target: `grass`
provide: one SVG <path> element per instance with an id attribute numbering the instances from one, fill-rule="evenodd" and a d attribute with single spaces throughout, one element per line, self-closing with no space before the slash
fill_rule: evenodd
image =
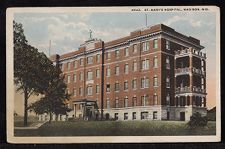
<path id="1" fill-rule="evenodd" d="M 58 122 L 46 123 L 38 129 L 34 130 L 15 130 L 15 136 L 170 136 L 193 135 L 216 135 L 216 122 L 208 122 L 208 126 L 192 129 L 187 127 L 186 122 L 176 121 L 93 121 L 71 122 L 68 121 L 64 122 L 60 121 Z"/>
<path id="2" fill-rule="evenodd" d="M 24 127 L 23 118 L 22 116 L 14 116 L 14 126 L 17 127 Z M 29 126 L 39 123 L 38 121 L 38 117 L 36 116 L 29 116 L 28 119 L 28 126 Z"/>

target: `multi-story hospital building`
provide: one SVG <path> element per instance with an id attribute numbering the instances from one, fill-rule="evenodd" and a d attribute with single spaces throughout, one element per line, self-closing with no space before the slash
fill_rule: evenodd
<path id="1" fill-rule="evenodd" d="M 87 119 L 99 119 L 103 115 L 104 119 L 129 120 L 189 120 L 191 115 L 196 112 L 206 115 L 206 54 L 201 52 L 204 47 L 201 45 L 199 40 L 190 36 L 186 36 L 163 24 L 159 24 L 154 26 L 148 27 L 138 30 L 132 32 L 127 36 L 107 42 L 90 37 L 90 39 L 81 44 L 78 49 L 62 55 L 55 55 L 51 56 L 51 60 L 55 63 L 59 64 L 65 77 L 65 82 L 67 83 L 68 91 L 72 96 L 69 105 L 72 110 L 66 117 L 82 118 Z M 60 116 L 60 119 L 65 119 L 65 116 Z"/>

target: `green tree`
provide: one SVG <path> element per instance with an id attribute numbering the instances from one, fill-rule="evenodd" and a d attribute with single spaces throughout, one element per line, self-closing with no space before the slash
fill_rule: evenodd
<path id="1" fill-rule="evenodd" d="M 194 113 L 190 118 L 190 121 L 186 124 L 191 128 L 202 127 L 206 126 L 208 121 L 207 122 L 207 117 L 206 116 L 202 117 L 200 113 L 198 112 Z"/>
<path id="2" fill-rule="evenodd" d="M 69 101 L 70 97 L 70 96 L 67 92 L 67 87 L 63 80 L 64 80 L 64 76 L 62 74 L 61 76 L 61 71 L 57 65 L 53 67 L 52 66 L 51 77 L 51 78 L 47 85 L 44 93 L 44 97 L 43 97 L 35 103 L 31 104 L 30 109 L 35 110 L 33 111 L 37 114 L 41 114 L 46 113 L 50 115 L 49 123 L 50 122 L 52 121 L 52 115 L 55 114 L 57 118 L 59 114 L 64 114 L 62 115 L 68 114 L 66 113 L 70 111 L 66 103 Z"/>
<path id="3" fill-rule="evenodd" d="M 28 108 L 27 110 L 28 105 L 28 101 L 29 97 L 33 94 L 38 94 L 38 90 L 37 86 L 38 80 L 37 73 L 38 71 L 36 66 L 39 66 L 37 56 L 38 52 L 37 49 L 29 45 L 24 34 L 24 31 L 22 25 L 13 21 L 14 45 L 14 81 L 16 85 L 17 89 L 17 91 L 22 91 L 24 94 L 24 126 L 27 126 Z"/>
<path id="4" fill-rule="evenodd" d="M 36 48 L 29 45 L 24 34 L 24 30 L 23 29 L 22 24 L 14 22 L 13 21 L 14 41 L 14 81 L 16 85 L 17 89 L 17 91 L 22 91 L 24 94 L 24 126 L 27 126 L 28 108 L 28 100 L 31 95 L 36 95 L 43 94 L 47 96 L 45 97 L 48 97 L 47 92 L 49 86 L 52 80 L 52 78 L 56 78 L 56 77 L 52 75 L 56 75 L 60 74 L 60 70 L 55 68 L 52 63 L 44 53 L 40 53 Z"/>

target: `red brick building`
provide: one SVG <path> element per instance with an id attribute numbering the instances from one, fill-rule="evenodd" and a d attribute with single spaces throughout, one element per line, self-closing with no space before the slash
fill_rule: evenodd
<path id="1" fill-rule="evenodd" d="M 196 112 L 200 112 L 202 115 L 206 115 L 206 55 L 200 51 L 205 47 L 200 45 L 200 41 L 192 37 L 183 35 L 171 28 L 162 24 L 153 26 L 131 32 L 128 36 L 108 42 L 91 38 L 80 46 L 78 50 L 62 55 L 55 55 L 50 58 L 60 65 L 65 76 L 65 80 L 68 87 L 68 92 L 72 94 L 69 106 L 74 110 L 67 115 L 70 117 L 82 117 L 90 119 L 101 117 L 102 111 L 104 118 L 108 119 L 112 118 L 122 120 L 138 120 L 142 119 L 171 120 L 189 120 L 191 115 Z"/>

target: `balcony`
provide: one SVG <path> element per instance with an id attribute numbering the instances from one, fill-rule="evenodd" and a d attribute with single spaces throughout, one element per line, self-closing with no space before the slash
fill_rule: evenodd
<path id="1" fill-rule="evenodd" d="M 187 68 L 181 68 L 175 69 L 175 76 L 187 74 L 190 74 L 191 72 L 189 67 L 185 67 Z"/>
<path id="2" fill-rule="evenodd" d="M 186 68 L 181 68 L 175 69 L 175 76 L 188 74 L 192 73 L 201 75 L 205 76 L 206 74 L 206 72 L 201 70 L 202 69 L 192 68 L 192 72 L 191 69 L 188 67 L 184 67 Z"/>
<path id="3" fill-rule="evenodd" d="M 207 59 L 206 58 L 206 54 L 202 52 L 201 52 L 198 50 L 196 50 L 192 48 L 185 48 L 187 49 L 179 50 L 175 51 L 175 58 L 187 56 L 190 54 L 192 54 L 201 58 Z"/>
<path id="4" fill-rule="evenodd" d="M 196 87 L 194 86 L 191 88 L 187 86 L 183 87 L 180 87 L 176 88 L 175 92 L 176 94 L 189 93 L 198 93 L 205 94 L 206 92 L 206 90 L 199 87 Z"/>
<path id="5" fill-rule="evenodd" d="M 194 68 L 193 67 L 192 72 L 196 74 L 203 75 L 205 76 L 206 74 L 206 72 L 200 69 Z"/>

